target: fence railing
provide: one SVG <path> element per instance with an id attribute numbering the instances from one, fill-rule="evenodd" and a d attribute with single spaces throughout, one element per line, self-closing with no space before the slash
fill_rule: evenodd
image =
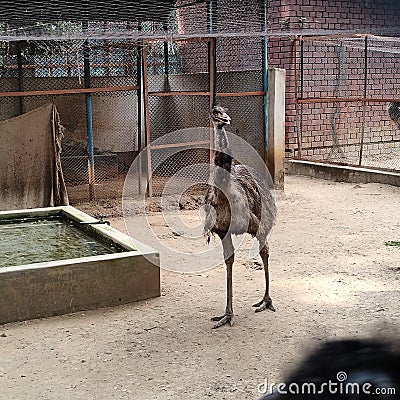
<path id="1" fill-rule="evenodd" d="M 50 102 L 56 104 L 64 130 L 61 159 L 69 196 L 73 203 L 94 199 L 121 198 L 127 172 L 138 153 L 149 145 L 147 169 L 148 193 L 156 195 L 161 193 L 166 182 L 176 171 L 194 163 L 208 164 L 210 160 L 210 135 L 204 138 L 194 130 L 189 138 L 188 129 L 208 126 L 210 106 L 217 101 L 229 108 L 233 118 L 230 130 L 248 141 L 264 159 L 266 153 L 265 124 L 265 92 L 263 39 L 259 37 L 187 39 L 170 42 L 165 40 L 133 41 L 82 40 L 44 44 L 32 42 L 27 49 L 23 43 L 1 48 L 0 69 L 0 120 L 11 118 Z M 179 148 L 183 145 L 190 146 L 152 171 L 152 165 L 163 152 L 172 147 Z M 169 140 L 152 145 L 154 140 L 168 136 Z M 190 145 L 199 143 L 207 148 L 192 149 Z M 246 51 L 248 55 L 246 63 L 238 56 Z M 192 180 L 196 182 L 197 176 L 191 176 Z"/>
<path id="2" fill-rule="evenodd" d="M 400 101 L 400 76 L 398 67 L 400 60 L 400 38 L 379 37 L 372 35 L 336 35 L 319 37 L 300 37 L 295 40 L 296 66 L 297 139 L 298 143 L 297 158 L 378 168 L 400 170 L 400 118 L 396 119 L 389 112 L 390 105 Z"/>

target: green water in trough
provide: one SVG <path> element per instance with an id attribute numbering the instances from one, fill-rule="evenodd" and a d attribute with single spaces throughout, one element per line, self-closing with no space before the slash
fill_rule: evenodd
<path id="1" fill-rule="evenodd" d="M 109 245 L 94 237 L 88 235 L 85 230 L 80 228 L 70 221 L 59 218 L 52 219 L 21 220 L 17 221 L 0 221 L 0 267 L 4 267 L 29 264 L 33 263 L 59 260 L 115 253 L 123 250 L 113 245 Z"/>

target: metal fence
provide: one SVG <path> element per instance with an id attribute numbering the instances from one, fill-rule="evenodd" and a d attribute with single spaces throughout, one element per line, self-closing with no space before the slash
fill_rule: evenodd
<path id="1" fill-rule="evenodd" d="M 199 144 L 210 145 L 209 136 L 198 138 L 196 128 L 206 126 L 211 102 L 208 59 L 210 40 L 185 40 L 171 43 L 159 41 L 151 41 L 144 49 L 143 54 L 145 130 L 147 143 L 149 144 L 147 178 L 149 184 L 148 191 L 150 196 L 161 194 L 168 179 L 193 163 L 207 163 L 209 159 L 209 152 L 195 147 Z M 164 53 L 163 62 L 159 69 L 151 68 L 151 57 L 153 49 L 158 47 L 163 49 Z M 171 72 L 171 56 L 179 52 L 180 58 L 180 68 L 176 68 Z M 188 179 L 194 182 L 201 180 L 201 176 L 192 176 Z"/>
<path id="2" fill-rule="evenodd" d="M 395 170 L 400 170 L 400 116 L 388 111 L 396 109 L 396 105 L 400 100 L 400 38 L 384 37 L 369 35 L 339 35 L 320 37 L 303 37 L 296 40 L 296 74 L 297 128 L 298 150 L 296 157 L 302 159 Z"/>
<path id="3" fill-rule="evenodd" d="M 242 137 L 255 147 L 262 157 L 265 151 L 263 122 L 265 118 L 263 104 L 265 94 L 262 76 L 262 42 L 261 38 L 244 39 L 216 38 L 185 40 L 163 44 L 165 54 L 163 67 L 150 69 L 152 48 L 161 48 L 161 42 L 153 41 L 144 48 L 144 100 L 146 136 L 146 143 L 150 143 L 148 171 L 151 171 L 151 180 L 149 175 L 149 195 L 160 195 L 168 178 L 193 164 L 209 164 L 211 153 L 210 133 L 208 129 L 209 107 L 215 102 L 219 102 L 233 112 L 230 131 Z M 194 183 L 205 181 L 208 170 L 199 166 L 195 171 L 191 170 L 190 180 Z M 180 54 L 180 69 L 170 72 L 171 67 L 170 52 L 171 48 Z M 234 56 L 247 51 L 246 63 Z M 252 53 L 256 53 L 258 57 L 252 57 Z"/>
<path id="4" fill-rule="evenodd" d="M 0 120 L 11 118 L 49 102 L 55 103 L 65 130 L 61 156 L 70 202 L 114 197 L 120 199 L 127 172 L 136 156 L 148 146 L 146 163 L 140 165 L 138 190 L 147 190 L 149 195 L 160 195 L 169 177 L 195 163 L 210 163 L 210 145 L 209 114 L 211 105 L 216 101 L 228 107 L 232 117 L 231 131 L 250 142 L 263 158 L 266 150 L 266 39 L 263 35 L 267 28 L 266 19 L 267 2 L 242 1 L 230 8 L 224 2 L 180 0 L 176 2 L 145 2 L 139 6 L 134 2 L 120 2 L 114 6 L 97 1 L 87 8 L 71 3 L 67 9 L 57 2 L 51 10 L 39 5 L 26 13 L 26 5 L 18 4 L 0 10 L 0 32 L 8 41 L 0 42 Z M 190 181 L 204 180 L 204 171 L 191 171 Z M 142 188 L 141 184 L 148 181 L 148 187 Z M 166 158 L 171 148 L 174 154 Z"/>
<path id="5" fill-rule="evenodd" d="M 169 177 L 193 163 L 210 163 L 209 109 L 212 103 L 217 100 L 232 111 L 233 122 L 230 130 L 249 141 L 263 157 L 265 153 L 264 108 L 265 87 L 263 78 L 263 39 L 246 37 L 242 38 L 223 38 L 198 38 L 172 41 L 158 40 L 99 39 L 0 43 L 0 120 L 11 118 L 50 102 L 56 104 L 64 130 L 61 159 L 69 196 L 72 203 L 89 200 L 109 198 L 121 198 L 126 175 L 134 159 L 142 149 L 149 145 L 148 162 L 143 171 L 150 184 L 146 189 L 149 195 L 160 195 Z M 189 177 L 191 181 L 205 180 L 204 171 L 200 171 Z M 196 127 L 205 127 L 207 135 L 196 133 Z M 174 154 L 166 159 L 163 153 L 175 148 Z M 246 62 L 236 56 L 246 52 Z M 158 160 L 161 156 L 165 160 L 159 165 Z M 204 148 L 195 148 L 200 143 Z"/>
<path id="6" fill-rule="evenodd" d="M 90 42 L 80 41 L 13 43 L 11 47 L 3 47 L 0 68 L 0 76 L 2 91 L 0 95 L 1 110 L 0 119 L 5 120 L 29 111 L 47 103 L 54 103 L 58 109 L 64 132 L 61 160 L 71 202 L 106 197 L 120 197 L 126 172 L 137 149 L 137 94 L 139 87 L 137 83 L 137 49 L 134 43 L 107 40 Z"/>

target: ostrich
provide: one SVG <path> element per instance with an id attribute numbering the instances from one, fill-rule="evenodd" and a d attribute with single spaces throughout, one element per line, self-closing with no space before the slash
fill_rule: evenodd
<path id="1" fill-rule="evenodd" d="M 400 130 L 400 102 L 390 102 L 388 108 L 388 114 L 391 119 L 398 125 L 398 126 Z"/>
<path id="2" fill-rule="evenodd" d="M 269 293 L 269 274 L 268 267 L 269 249 L 267 240 L 275 220 L 276 212 L 275 199 L 271 187 L 268 187 L 267 179 L 250 167 L 234 163 L 224 125 L 230 125 L 230 118 L 223 107 L 217 105 L 212 108 L 210 118 L 213 125 L 214 141 L 214 164 L 211 169 L 209 187 L 205 197 L 204 208 L 206 213 L 204 227 L 204 233 L 209 243 L 211 235 L 216 234 L 222 241 L 224 258 L 227 270 L 227 303 L 224 315 L 212 318 L 215 322 L 214 329 L 226 324 L 233 325 L 232 290 L 232 267 L 234 260 L 234 249 L 232 241 L 232 234 L 238 235 L 245 233 L 249 233 L 259 241 L 259 252 L 263 262 L 265 277 L 265 294 L 261 301 L 253 305 L 258 312 L 268 309 L 275 311 Z"/>

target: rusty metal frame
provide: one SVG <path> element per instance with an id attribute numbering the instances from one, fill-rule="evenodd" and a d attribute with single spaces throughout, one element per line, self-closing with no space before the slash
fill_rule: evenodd
<path id="1" fill-rule="evenodd" d="M 367 97 L 368 67 L 368 38 L 377 36 L 369 33 L 351 34 L 342 33 L 344 34 L 336 34 L 320 36 L 298 36 L 294 38 L 294 68 L 295 90 L 295 98 L 297 121 L 297 129 L 298 155 L 298 159 L 302 159 L 302 143 L 301 139 L 302 131 L 302 115 L 301 110 L 302 104 L 331 103 L 362 103 L 363 108 L 362 125 L 362 135 L 360 143 L 359 164 L 362 165 L 363 144 L 365 125 L 365 107 L 367 103 L 396 102 L 400 102 L 400 98 L 385 98 Z M 357 97 L 303 97 L 304 78 L 303 74 L 304 72 L 303 59 L 304 61 L 303 46 L 303 42 L 320 41 L 326 41 L 330 39 L 344 39 L 347 38 L 353 38 L 364 39 L 364 63 L 363 86 L 363 96 Z M 298 61 L 297 54 L 299 41 L 300 43 L 300 72 L 298 68 Z M 300 81 L 300 89 L 298 86 L 298 81 Z"/>
<path id="2" fill-rule="evenodd" d="M 0 97 L 23 97 L 32 96 L 55 95 L 80 94 L 110 92 L 125 91 L 129 91 L 138 90 L 139 86 L 115 86 L 113 87 L 100 87 L 84 88 L 66 89 L 44 90 L 20 91 L 16 91 L 0 92 Z"/>
<path id="3" fill-rule="evenodd" d="M 147 180 L 148 184 L 147 193 L 149 197 L 153 197 L 153 187 L 151 154 L 152 150 L 175 147 L 187 147 L 193 145 L 209 145 L 210 149 L 210 162 L 213 155 L 212 146 L 213 134 L 210 123 L 210 135 L 209 140 L 203 141 L 180 143 L 169 143 L 157 145 L 151 144 L 150 120 L 149 115 L 149 97 L 153 96 L 158 97 L 187 96 L 196 96 L 209 97 L 209 103 L 210 109 L 213 105 L 216 97 L 220 98 L 227 97 L 266 96 L 266 91 L 230 92 L 216 92 L 216 75 L 217 71 L 216 64 L 216 38 L 210 37 L 200 38 L 180 39 L 176 42 L 202 42 L 208 44 L 209 60 L 209 66 L 208 70 L 209 78 L 209 89 L 205 91 L 162 91 L 152 92 L 148 90 L 148 69 L 146 44 L 163 42 L 161 39 L 143 41 L 142 53 L 143 57 L 143 81 L 145 133 L 146 141 L 145 145 L 147 150 Z"/>
<path id="4" fill-rule="evenodd" d="M 203 96 L 210 97 L 210 105 L 213 101 L 211 100 L 213 89 L 211 85 L 208 91 L 180 91 L 158 92 L 149 92 L 148 87 L 148 80 L 147 57 L 146 44 L 160 42 L 160 40 L 149 40 L 143 42 L 142 53 L 143 51 L 143 82 L 144 102 L 145 124 L 145 130 L 147 155 L 147 180 L 148 184 L 147 195 L 152 198 L 153 194 L 153 181 L 151 167 L 152 169 L 151 156 L 151 150 L 158 149 L 176 147 L 181 147 L 193 145 L 206 144 L 210 145 L 210 141 L 200 142 L 180 143 L 176 143 L 157 145 L 152 145 L 151 142 L 150 121 L 149 114 L 149 96 L 165 97 L 180 96 Z M 208 43 L 212 43 L 212 39 L 203 39 L 197 38 L 194 40 L 179 40 L 185 42 L 192 41 Z"/>
<path id="5" fill-rule="evenodd" d="M 314 98 L 307 98 L 299 99 L 301 98 L 296 99 L 297 104 L 314 103 L 326 103 L 349 102 L 364 102 L 368 103 L 381 102 L 400 102 L 400 98 L 379 98 L 357 97 L 342 97 L 332 98 L 334 97 L 328 98 Z"/>

